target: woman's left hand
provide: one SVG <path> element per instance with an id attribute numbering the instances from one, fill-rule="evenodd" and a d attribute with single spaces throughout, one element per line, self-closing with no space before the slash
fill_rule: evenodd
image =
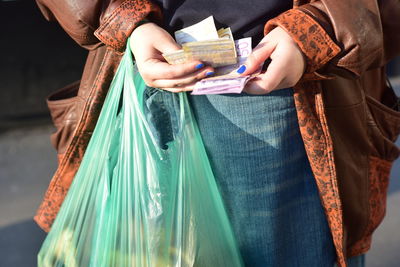
<path id="1" fill-rule="evenodd" d="M 253 50 L 253 51 L 246 61 L 246 62 L 238 71 L 242 76 L 252 74 L 269 58 L 272 60 L 265 72 L 258 75 L 246 85 L 243 91 L 250 94 L 266 94 L 274 90 L 285 88 L 292 87 L 300 80 L 305 70 L 305 59 L 300 49 L 287 32 L 283 29 L 279 27 L 276 27 L 262 39 L 260 43 Z"/>

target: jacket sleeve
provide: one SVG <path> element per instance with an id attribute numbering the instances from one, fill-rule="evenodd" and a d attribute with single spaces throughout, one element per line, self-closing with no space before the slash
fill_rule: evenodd
<path id="1" fill-rule="evenodd" d="M 36 0 L 39 7 L 47 20 L 54 20 L 58 21 L 64 30 L 80 45 L 90 50 L 95 48 L 103 44 L 110 46 L 114 49 L 120 51 L 124 49 L 127 39 L 138 23 L 144 19 L 146 19 L 157 22 L 161 21 L 161 13 L 160 8 L 149 0 L 93 0 L 89 1 L 67 0 Z"/>
<path id="2" fill-rule="evenodd" d="M 358 77 L 367 70 L 383 66 L 391 59 L 400 53 L 400 0 L 317 0 L 310 3 L 298 6 L 281 14 L 277 17 L 267 22 L 265 26 L 265 34 L 277 26 L 284 28 L 292 37 L 305 55 L 307 62 L 307 67 L 303 80 L 314 80 L 328 78 L 333 75 L 337 75 L 354 78 Z"/>

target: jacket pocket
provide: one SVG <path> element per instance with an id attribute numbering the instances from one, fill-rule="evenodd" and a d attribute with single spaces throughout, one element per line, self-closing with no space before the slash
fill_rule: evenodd
<path id="1" fill-rule="evenodd" d="M 386 205 L 387 195 L 390 173 L 393 161 L 399 156 L 399 149 L 395 144 L 400 132 L 400 113 L 397 105 L 398 99 L 391 87 L 386 87 L 386 96 L 390 95 L 391 97 L 387 98 L 380 102 L 369 96 L 366 96 L 367 112 L 367 121 L 371 148 L 368 160 L 368 206 L 368 222 L 365 230 L 363 239 L 358 242 L 358 252 L 365 252 L 370 246 L 372 234 L 382 221 L 386 212 Z"/>
<path id="2" fill-rule="evenodd" d="M 77 81 L 51 94 L 47 99 L 47 104 L 54 124 L 56 128 L 56 131 L 50 137 L 52 145 L 56 148 L 60 160 L 62 154 L 64 154 L 67 148 L 71 141 L 75 130 L 77 125 L 79 115 L 77 106 L 78 98 L 77 94 L 79 89 L 80 81 Z"/>
<path id="3" fill-rule="evenodd" d="M 400 132 L 400 116 L 399 101 L 392 88 L 387 87 L 384 94 L 384 99 L 382 103 L 369 96 L 366 96 L 367 109 L 367 121 L 370 139 L 372 147 L 371 156 L 379 158 L 390 162 L 395 160 L 399 156 L 400 152 L 399 148 L 395 144 Z"/>
<path id="4" fill-rule="evenodd" d="M 349 256 L 359 255 L 366 252 L 370 248 L 372 235 L 374 231 L 382 221 L 386 212 L 386 201 L 391 167 L 393 162 L 399 155 L 399 150 L 395 144 L 400 132 L 400 113 L 397 105 L 398 99 L 391 87 L 386 87 L 382 103 L 367 95 L 365 96 L 366 102 L 366 118 L 370 148 L 368 158 L 368 166 L 365 196 L 365 204 L 366 212 L 363 220 L 367 220 L 367 224 L 363 228 L 361 237 L 357 241 L 353 243 L 349 252 Z"/>

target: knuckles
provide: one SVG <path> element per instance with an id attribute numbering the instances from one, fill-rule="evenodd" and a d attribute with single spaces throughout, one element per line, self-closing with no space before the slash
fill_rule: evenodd
<path id="1" fill-rule="evenodd" d="M 154 80 L 146 78 L 145 76 L 141 74 L 143 80 L 147 86 L 151 87 L 155 87 Z"/>

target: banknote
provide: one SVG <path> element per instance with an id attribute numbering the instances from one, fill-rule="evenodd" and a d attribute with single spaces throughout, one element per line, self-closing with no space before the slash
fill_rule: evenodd
<path id="1" fill-rule="evenodd" d="M 206 19 L 198 23 L 191 26 L 175 32 L 175 38 L 178 44 L 182 44 L 182 49 L 174 52 L 162 54 L 169 64 L 178 64 L 193 60 L 199 60 L 214 67 L 224 66 L 237 63 L 237 55 L 232 33 L 229 27 L 216 30 L 213 17 L 211 16 Z"/>
<path id="2" fill-rule="evenodd" d="M 169 64 L 178 64 L 187 62 L 193 60 L 199 60 L 208 65 L 215 67 L 225 66 L 237 63 L 236 49 L 233 41 L 229 39 L 221 38 L 220 39 L 203 41 L 191 42 L 186 43 L 182 45 L 182 50 L 175 51 L 170 53 L 163 54 L 164 57 Z"/>
<path id="3" fill-rule="evenodd" d="M 213 40 L 193 42 L 186 43 L 182 46 L 187 60 L 199 60 L 203 62 L 207 65 L 212 65 L 210 66 L 216 67 L 230 65 L 237 63 L 237 58 L 235 45 L 233 41 L 229 39 L 216 39 L 218 40 Z"/>
<path id="4" fill-rule="evenodd" d="M 168 63 L 171 64 L 178 64 L 185 63 L 186 61 L 186 57 L 184 52 L 183 49 L 172 52 L 163 54 L 163 56 Z"/>
<path id="5" fill-rule="evenodd" d="M 178 64 L 185 63 L 186 61 L 185 53 L 184 53 L 183 49 L 172 52 L 162 54 L 165 60 L 170 64 Z"/>
<path id="6" fill-rule="evenodd" d="M 229 74 L 234 76 L 238 76 L 236 72 L 239 67 L 243 64 L 244 64 L 247 59 L 247 57 L 251 54 L 252 50 L 252 42 L 251 37 L 246 37 L 248 38 L 244 38 L 234 41 L 235 47 L 235 49 L 237 53 L 237 62 L 233 64 L 216 68 L 215 71 L 215 76 L 220 76 Z"/>
<path id="7" fill-rule="evenodd" d="M 245 76 L 241 77 L 219 77 L 219 78 L 203 80 L 196 83 L 195 88 L 192 93 L 193 95 L 214 94 L 241 93 L 243 89 L 247 82 L 254 78 L 254 76 Z"/>
<path id="8" fill-rule="evenodd" d="M 234 40 L 232 32 L 230 28 L 230 27 L 226 28 L 222 28 L 217 31 L 218 35 L 219 38 L 223 38 L 232 40 L 232 41 Z"/>
<path id="9" fill-rule="evenodd" d="M 175 51 L 170 53 L 163 54 L 163 56 L 169 64 L 178 64 L 187 62 L 193 60 L 200 60 L 205 64 L 210 66 L 217 67 L 229 65 L 237 63 L 237 57 L 234 42 L 228 39 L 215 39 L 217 40 L 212 40 L 186 43 L 182 45 L 182 50 Z"/>
<path id="10" fill-rule="evenodd" d="M 177 31 L 174 33 L 176 42 L 181 45 L 185 43 L 192 42 L 210 40 L 219 39 L 218 33 L 216 29 L 213 17 L 212 15 L 196 24 Z"/>
<path id="11" fill-rule="evenodd" d="M 252 45 L 251 38 L 245 38 L 235 41 L 230 28 L 222 28 L 217 31 L 215 26 L 213 17 L 211 16 L 204 20 L 191 26 L 175 32 L 175 36 L 177 43 L 181 44 L 182 49 L 171 53 L 167 53 L 163 55 L 167 62 L 171 64 L 177 64 L 186 62 L 192 60 L 199 60 L 215 68 L 215 76 L 213 77 L 204 79 L 196 83 L 195 88 L 192 94 L 212 94 L 235 93 L 240 93 L 248 82 L 256 76 L 259 72 L 252 75 L 241 77 L 236 71 L 244 63 L 252 51 Z"/>
<path id="12" fill-rule="evenodd" d="M 195 87 L 192 93 L 193 95 L 214 94 L 241 93 L 246 84 L 256 76 L 260 72 L 261 68 L 252 75 L 244 76 L 239 76 L 237 70 L 241 64 L 245 63 L 246 59 L 251 54 L 252 48 L 251 37 L 245 38 L 235 41 L 235 46 L 237 51 L 238 59 L 238 63 L 227 66 L 221 67 L 215 69 L 216 76 L 209 78 L 203 79 L 196 83 Z"/>

